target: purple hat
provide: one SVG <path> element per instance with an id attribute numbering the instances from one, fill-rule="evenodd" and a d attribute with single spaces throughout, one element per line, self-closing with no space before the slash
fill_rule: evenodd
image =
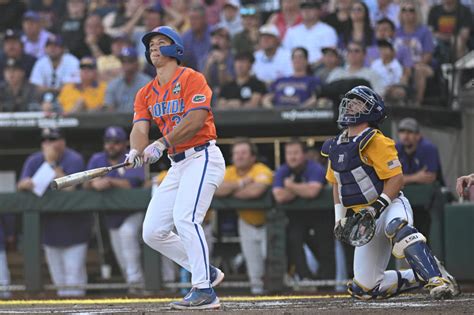
<path id="1" fill-rule="evenodd" d="M 38 12 L 32 10 L 28 10 L 28 11 L 24 13 L 23 18 L 25 20 L 30 20 L 38 22 L 40 21 L 40 14 L 39 16 Z"/>
<path id="2" fill-rule="evenodd" d="M 112 140 L 119 141 L 127 141 L 128 138 L 126 133 L 124 129 L 122 127 L 116 126 L 110 126 L 105 130 L 104 137 L 104 141 Z"/>
<path id="3" fill-rule="evenodd" d="M 47 40 L 46 45 L 48 45 L 53 44 L 58 46 L 62 46 L 64 45 L 62 37 L 60 35 L 56 35 L 52 34 L 54 35 L 49 36 Z"/>
<path id="4" fill-rule="evenodd" d="M 138 58 L 138 54 L 137 50 L 133 47 L 125 47 L 121 50 L 120 54 L 120 58 L 123 59 L 123 58 L 130 59 L 136 59 Z"/>

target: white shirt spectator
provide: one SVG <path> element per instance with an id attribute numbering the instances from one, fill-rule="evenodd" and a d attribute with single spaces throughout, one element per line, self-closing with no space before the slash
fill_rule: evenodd
<path id="1" fill-rule="evenodd" d="M 371 65 L 370 68 L 377 73 L 380 77 L 385 90 L 389 86 L 399 84 L 403 74 L 403 69 L 401 65 L 395 57 L 389 64 L 384 64 L 381 58 L 377 58 Z"/>
<path id="2" fill-rule="evenodd" d="M 337 45 L 338 37 L 336 32 L 333 27 L 323 22 L 318 22 L 308 29 L 304 24 L 299 24 L 289 28 L 286 33 L 283 42 L 283 46 L 290 51 L 297 47 L 303 47 L 307 49 L 309 53 L 309 62 L 314 63 L 320 60 L 322 56 L 321 49 L 327 47 L 336 47 Z"/>
<path id="3" fill-rule="evenodd" d="M 39 39 L 35 42 L 30 41 L 27 37 L 28 36 L 24 35 L 23 34 L 21 39 L 23 43 L 24 47 L 24 52 L 28 54 L 32 55 L 37 58 L 40 58 L 46 55 L 45 50 L 46 43 L 49 37 L 54 35 L 53 34 L 43 29 L 39 32 L 38 38 Z"/>
<path id="4" fill-rule="evenodd" d="M 32 70 L 30 78 L 30 83 L 44 87 L 59 89 L 66 83 L 80 83 L 80 77 L 79 60 L 74 56 L 68 53 L 64 53 L 58 66 L 55 70 L 53 66 L 52 62 L 49 56 L 45 56 L 37 60 Z"/>
<path id="5" fill-rule="evenodd" d="M 333 70 L 329 75 L 326 81 L 327 83 L 331 83 L 338 80 L 346 79 L 359 78 L 367 80 L 371 85 L 375 92 L 383 96 L 384 88 L 385 88 L 379 75 L 373 70 L 367 67 L 363 67 L 356 71 L 349 71 L 348 67 L 344 68 L 340 67 Z"/>
<path id="6" fill-rule="evenodd" d="M 266 56 L 263 50 L 259 50 L 254 53 L 255 62 L 254 62 L 252 70 L 255 75 L 259 80 L 269 84 L 281 77 L 289 76 L 293 74 L 293 67 L 291 61 L 291 53 L 287 50 L 280 46 L 278 47 L 274 56 L 270 58 Z"/>

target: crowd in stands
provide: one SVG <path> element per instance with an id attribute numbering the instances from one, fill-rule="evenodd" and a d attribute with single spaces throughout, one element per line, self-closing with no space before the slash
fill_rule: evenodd
<path id="1" fill-rule="evenodd" d="M 419 106 L 424 102 L 426 94 L 433 95 L 447 88 L 447 83 L 441 79 L 440 65 L 454 62 L 474 48 L 473 5 L 469 0 L 275 0 L 271 1 L 221 0 L 114 0 L 104 1 L 70 0 L 64 1 L 31 0 L 27 1 L 1 1 L 0 10 L 2 51 L 0 61 L 0 111 L 39 111 L 63 113 L 89 112 L 132 112 L 135 93 L 146 81 L 155 76 L 154 69 L 146 61 L 141 36 L 159 25 L 171 25 L 181 33 L 185 48 L 184 64 L 203 73 L 214 92 L 213 105 L 216 109 L 291 107 L 326 107 L 329 99 L 337 103 L 337 91 L 341 86 L 350 87 L 356 83 L 366 82 L 392 104 Z"/>

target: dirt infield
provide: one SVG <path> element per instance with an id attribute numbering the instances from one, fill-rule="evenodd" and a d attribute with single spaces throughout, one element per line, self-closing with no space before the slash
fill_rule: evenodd
<path id="1" fill-rule="evenodd" d="M 474 293 L 465 293 L 454 299 L 442 301 L 432 301 L 427 294 L 418 294 L 404 295 L 387 300 L 366 302 L 352 300 L 346 295 L 281 296 L 255 297 L 221 297 L 222 307 L 220 311 L 191 311 L 187 312 L 177 311 L 170 311 L 168 305 L 173 299 L 166 298 L 146 299 L 101 299 L 79 300 L 34 300 L 12 301 L 0 301 L 0 314 L 161 314 L 165 313 L 186 314 L 200 314 L 204 313 L 223 314 L 256 314 L 260 315 L 275 314 L 369 314 L 389 314 L 402 311 L 404 315 L 409 314 L 474 314 Z"/>

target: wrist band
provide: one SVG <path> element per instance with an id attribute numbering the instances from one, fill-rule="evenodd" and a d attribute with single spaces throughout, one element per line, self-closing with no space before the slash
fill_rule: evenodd
<path id="1" fill-rule="evenodd" d="M 338 203 L 334 205 L 335 215 L 335 221 L 336 223 L 340 220 L 346 216 L 347 210 L 341 203 Z"/>

